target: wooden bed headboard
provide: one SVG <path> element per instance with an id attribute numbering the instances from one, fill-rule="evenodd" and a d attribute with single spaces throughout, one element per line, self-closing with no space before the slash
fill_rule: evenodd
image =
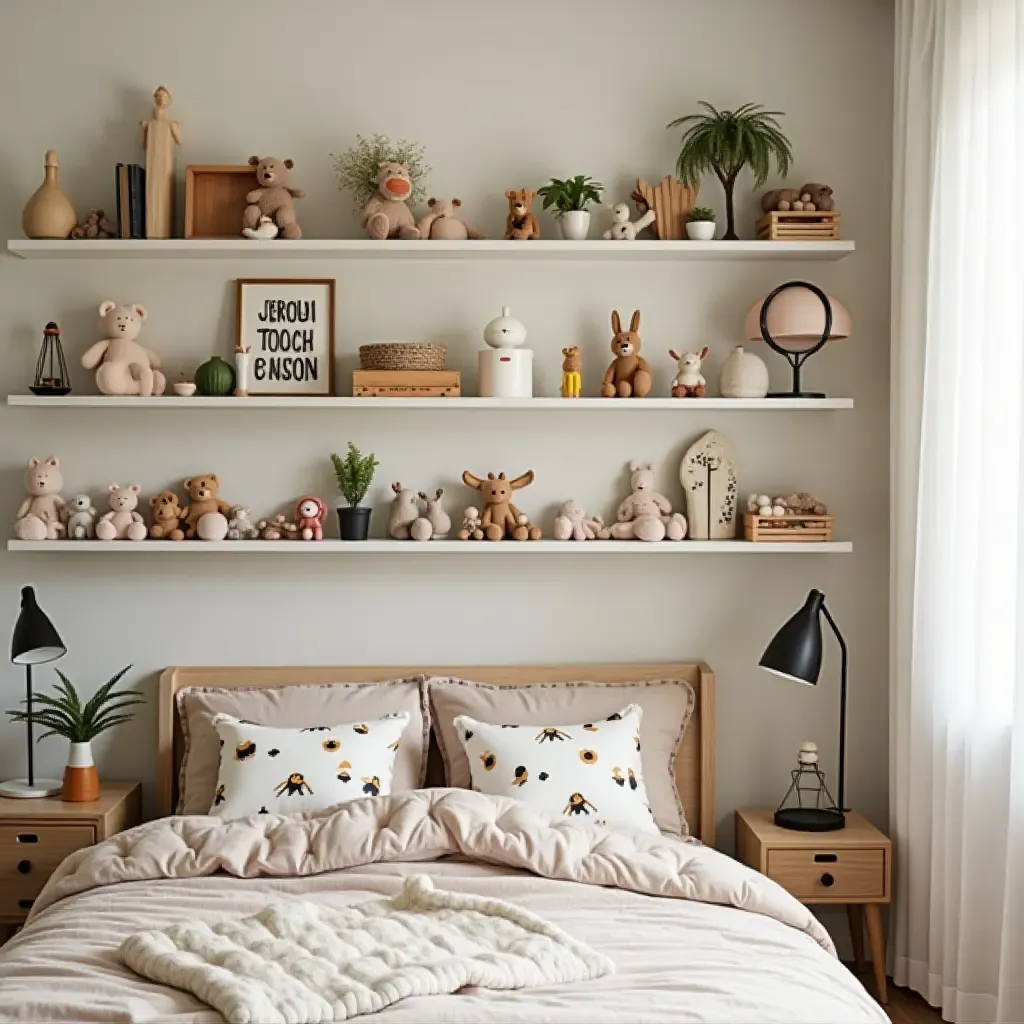
<path id="1" fill-rule="evenodd" d="M 710 846 L 714 843 L 715 821 L 714 774 L 715 762 L 714 675 L 705 663 L 585 664 L 510 666 L 469 666 L 175 667 L 165 670 L 160 677 L 158 720 L 158 812 L 170 816 L 177 802 L 178 775 L 183 753 L 183 735 L 176 711 L 175 693 L 187 687 L 276 687 L 294 684 L 320 684 L 358 682 L 379 682 L 413 675 L 458 677 L 492 684 L 521 685 L 579 680 L 610 683 L 681 677 L 690 683 L 696 694 L 695 711 L 677 752 L 675 765 L 677 786 L 692 834 Z"/>

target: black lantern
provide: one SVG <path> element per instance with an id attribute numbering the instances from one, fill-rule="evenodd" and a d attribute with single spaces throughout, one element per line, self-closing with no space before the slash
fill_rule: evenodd
<path id="1" fill-rule="evenodd" d="M 796 807 L 785 806 L 795 787 L 799 798 L 805 767 L 803 760 L 793 776 L 793 784 L 773 818 L 778 826 L 801 831 L 830 831 L 845 828 L 845 759 L 847 700 L 847 649 L 845 641 L 825 603 L 825 595 L 813 588 L 801 608 L 779 629 L 765 650 L 759 662 L 760 667 L 785 678 L 812 686 L 817 685 L 822 659 L 822 637 L 820 617 L 824 616 L 836 638 L 841 652 L 841 686 L 839 736 L 838 801 L 834 806 L 817 766 L 816 751 L 814 760 L 807 759 L 807 767 L 820 784 L 819 795 L 812 806 L 805 806 L 801 798 Z M 830 806 L 820 807 L 822 794 Z"/>
<path id="2" fill-rule="evenodd" d="M 59 325 L 51 320 L 44 329 L 42 345 L 36 366 L 33 384 L 30 389 L 33 394 L 46 397 L 67 395 L 72 391 L 61 342 Z"/>

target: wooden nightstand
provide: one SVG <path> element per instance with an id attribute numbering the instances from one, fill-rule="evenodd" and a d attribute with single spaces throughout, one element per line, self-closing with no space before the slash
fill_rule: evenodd
<path id="1" fill-rule="evenodd" d="M 863 959 L 863 931 L 866 923 L 879 1001 L 887 1002 L 884 945 L 880 907 L 891 902 L 892 842 L 858 813 L 847 812 L 845 829 L 823 833 L 810 833 L 783 829 L 774 825 L 772 811 L 752 810 L 736 812 L 737 857 L 744 863 L 773 879 L 804 903 L 846 905 L 855 957 L 859 969 Z"/>
<path id="2" fill-rule="evenodd" d="M 141 819 L 141 786 L 134 782 L 104 782 L 99 801 L 78 803 L 63 802 L 59 797 L 40 799 L 22 799 L 0 798 L 0 942 L 5 941 L 25 919 L 34 900 L 53 871 L 68 854 L 94 844 L 139 823 Z"/>

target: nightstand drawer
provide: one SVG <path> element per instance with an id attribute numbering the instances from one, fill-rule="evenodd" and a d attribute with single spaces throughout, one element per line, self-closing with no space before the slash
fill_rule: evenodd
<path id="1" fill-rule="evenodd" d="M 96 831 L 92 825 L 27 825 L 0 825 L 0 918 L 27 914 L 33 900 L 55 869 L 68 854 L 96 842 Z"/>
<path id="2" fill-rule="evenodd" d="M 884 849 L 837 849 L 832 851 L 826 847 L 816 850 L 769 849 L 767 853 L 767 875 L 777 882 L 799 899 L 855 900 L 862 899 L 883 899 L 885 895 L 886 870 Z"/>

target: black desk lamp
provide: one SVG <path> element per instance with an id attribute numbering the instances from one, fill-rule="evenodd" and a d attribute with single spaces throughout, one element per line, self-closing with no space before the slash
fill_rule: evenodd
<path id="1" fill-rule="evenodd" d="M 22 588 L 21 610 L 13 632 L 11 644 L 11 660 L 13 664 L 26 666 L 26 709 L 31 715 L 33 698 L 32 683 L 32 669 L 34 665 L 50 663 L 64 656 L 66 648 L 52 623 L 36 602 L 34 588 L 27 586 Z M 62 790 L 62 781 L 53 779 L 36 779 L 34 774 L 33 723 L 30 717 L 27 723 L 28 763 L 28 778 L 12 780 L 0 783 L 0 796 L 20 798 L 35 798 L 55 795 Z"/>
<path id="2" fill-rule="evenodd" d="M 821 666 L 822 652 L 821 614 L 825 617 L 838 642 L 841 653 L 841 694 L 839 736 L 838 799 L 836 807 L 781 807 L 774 814 L 775 825 L 801 831 L 830 831 L 845 828 L 845 757 L 848 661 L 846 644 L 825 603 L 825 595 L 813 588 L 809 593 L 803 606 L 778 631 L 767 647 L 759 662 L 760 667 L 788 679 L 810 685 L 817 685 Z"/>

